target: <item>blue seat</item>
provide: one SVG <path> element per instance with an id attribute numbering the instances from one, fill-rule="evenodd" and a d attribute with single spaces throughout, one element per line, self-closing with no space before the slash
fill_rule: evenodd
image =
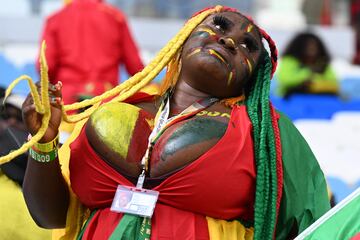
<path id="1" fill-rule="evenodd" d="M 349 185 L 339 178 L 335 177 L 329 177 L 331 176 L 327 177 L 327 182 L 335 198 L 336 202 L 339 202 L 345 198 L 359 187 L 360 187 L 360 181 L 359 181 L 355 184 Z"/>
<path id="2" fill-rule="evenodd" d="M 121 83 L 125 81 L 130 77 L 125 68 L 123 67 L 125 66 L 120 66 L 119 75 L 120 73 L 120 83 Z M 156 83 L 160 83 L 165 76 L 166 74 L 166 70 L 165 68 L 154 78 L 154 82 Z"/>
<path id="3" fill-rule="evenodd" d="M 15 79 L 20 75 L 20 71 L 7 59 L 1 54 L 0 55 L 0 81 L 1 85 L 6 87 Z"/>
<path id="4" fill-rule="evenodd" d="M 342 96 L 351 99 L 360 99 L 360 77 L 348 77 L 340 81 L 340 92 Z"/>
<path id="5" fill-rule="evenodd" d="M 25 74 L 31 77 L 35 82 L 39 81 L 39 75 L 38 73 L 34 62 L 29 63 L 25 64 L 21 70 L 22 74 Z"/>
<path id="6" fill-rule="evenodd" d="M 331 119 L 334 113 L 340 111 L 360 111 L 360 99 L 356 99 L 344 100 L 340 97 L 329 95 L 315 95 L 297 94 L 285 99 L 271 95 L 271 99 L 275 107 L 279 110 L 283 112 L 287 115 L 293 120 L 306 118 L 309 119 Z"/>

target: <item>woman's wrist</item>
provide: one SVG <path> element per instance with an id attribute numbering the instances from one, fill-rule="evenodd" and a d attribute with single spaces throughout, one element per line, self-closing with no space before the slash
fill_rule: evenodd
<path id="1" fill-rule="evenodd" d="M 29 149 L 29 153 L 30 157 L 39 162 L 50 162 L 54 160 L 58 157 L 59 134 L 57 134 L 55 138 L 54 137 L 51 141 L 43 142 L 37 142 Z M 28 139 L 30 142 L 31 138 L 31 135 L 29 135 Z"/>
<path id="2" fill-rule="evenodd" d="M 37 142 L 41 144 L 48 143 L 54 140 L 54 139 L 59 137 L 59 131 L 57 131 L 53 134 L 46 134 Z"/>

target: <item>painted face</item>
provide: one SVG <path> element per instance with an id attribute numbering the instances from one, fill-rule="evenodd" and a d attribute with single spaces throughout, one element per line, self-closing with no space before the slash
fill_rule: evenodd
<path id="1" fill-rule="evenodd" d="M 258 63 L 262 48 L 263 48 L 260 35 L 256 27 L 244 17 L 236 13 L 230 12 L 222 12 L 207 17 L 192 33 L 184 45 L 181 58 L 183 67 L 181 73 L 189 85 L 199 90 L 220 98 L 239 96 L 245 83 L 249 79 Z"/>

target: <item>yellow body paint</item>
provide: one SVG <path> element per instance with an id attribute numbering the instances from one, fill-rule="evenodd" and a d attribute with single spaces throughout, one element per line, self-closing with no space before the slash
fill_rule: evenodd
<path id="1" fill-rule="evenodd" d="M 136 123 L 139 115 L 140 108 L 129 104 L 118 102 L 112 102 L 103 105 L 99 108 L 91 115 L 90 119 L 91 123 L 95 130 L 100 140 L 106 144 L 110 149 L 117 153 L 126 160 L 128 150 Z"/>
<path id="2" fill-rule="evenodd" d="M 248 63 L 249 72 L 252 73 L 252 67 L 251 63 L 249 59 L 246 59 L 247 65 Z"/>
<path id="3" fill-rule="evenodd" d="M 202 116 L 207 114 L 207 111 L 203 110 L 204 111 L 201 111 L 195 115 L 199 116 Z"/>
<path id="4" fill-rule="evenodd" d="M 215 117 L 220 115 L 220 112 L 215 111 L 213 112 L 208 112 L 208 114 L 207 115 L 211 117 Z"/>
<path id="5" fill-rule="evenodd" d="M 230 114 L 226 113 L 222 113 L 217 111 L 208 111 L 204 110 L 196 114 L 198 116 L 202 116 L 217 117 L 217 116 L 229 118 L 230 120 Z"/>
<path id="6" fill-rule="evenodd" d="M 210 54 L 215 56 L 221 60 L 222 62 L 226 63 L 226 62 L 221 55 L 214 50 L 213 49 L 209 49 L 209 52 Z"/>
<path id="7" fill-rule="evenodd" d="M 221 116 L 221 117 L 225 117 L 230 119 L 230 114 L 226 113 L 222 113 Z"/>
<path id="8" fill-rule="evenodd" d="M 150 119 L 145 118 L 145 119 L 149 126 L 152 131 L 154 127 L 154 119 L 150 118 Z"/>

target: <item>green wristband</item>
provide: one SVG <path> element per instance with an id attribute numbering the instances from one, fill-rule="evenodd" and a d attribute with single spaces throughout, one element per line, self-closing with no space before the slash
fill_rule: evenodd
<path id="1" fill-rule="evenodd" d="M 56 159 L 58 155 L 58 151 L 57 148 L 50 152 L 46 153 L 38 152 L 32 148 L 30 148 L 29 151 L 29 155 L 35 160 L 39 162 L 50 162 Z"/>

